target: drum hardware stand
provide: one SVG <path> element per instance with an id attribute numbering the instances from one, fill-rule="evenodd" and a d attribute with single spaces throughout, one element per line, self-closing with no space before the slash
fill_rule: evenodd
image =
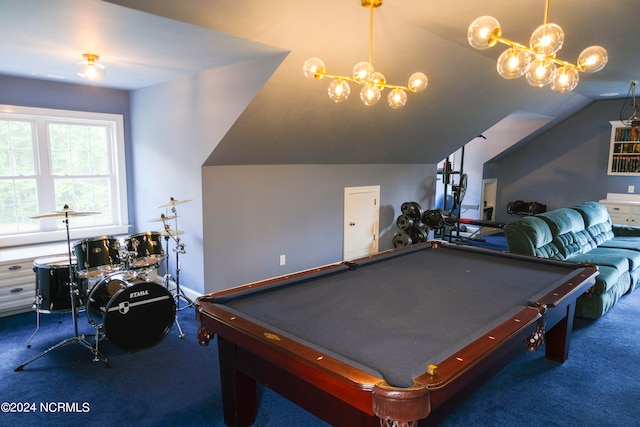
<path id="1" fill-rule="evenodd" d="M 111 365 L 107 358 L 98 351 L 98 330 L 96 333 L 96 338 L 95 347 L 85 339 L 85 335 L 79 335 L 78 331 L 76 299 L 79 295 L 78 286 L 73 277 L 73 272 L 69 228 L 69 215 L 70 211 L 67 205 L 64 206 L 64 222 L 66 226 L 68 248 L 69 266 L 69 277 L 72 319 L 74 326 L 74 336 L 66 339 L 62 341 L 33 357 L 15 368 L 15 371 L 22 371 L 26 365 L 36 360 L 52 351 L 70 344 L 80 344 L 91 350 L 94 362 L 104 361 L 109 368 Z"/>
<path id="2" fill-rule="evenodd" d="M 176 288 L 174 298 L 176 306 L 176 315 L 175 322 L 179 332 L 179 336 L 182 340 L 185 335 L 182 330 L 178 321 L 177 312 L 193 306 L 193 301 L 186 296 L 180 288 L 180 267 L 179 254 L 186 254 L 185 244 L 180 242 L 178 225 L 177 220 L 178 217 L 175 205 L 187 201 L 178 201 L 171 197 L 169 203 L 158 207 L 167 207 L 171 206 L 171 213 L 174 214 L 170 217 L 161 216 L 164 228 L 164 235 L 166 243 L 166 252 L 167 256 L 166 263 L 166 272 L 163 278 L 163 283 L 168 290 L 170 287 L 170 281 L 172 277 L 169 268 L 169 240 L 172 239 L 175 241 L 176 245 L 173 250 L 176 255 L 176 276 L 175 280 Z M 175 220 L 175 229 L 172 231 L 169 223 L 170 218 Z M 180 300 L 181 298 L 188 302 L 186 306 L 180 308 Z"/>
<path id="3" fill-rule="evenodd" d="M 40 309 L 42 301 L 42 297 L 39 293 L 35 299 L 36 319 L 36 328 L 35 330 L 30 337 L 27 343 L 27 348 L 31 348 L 31 342 L 32 340 L 38 332 L 40 328 Z"/>

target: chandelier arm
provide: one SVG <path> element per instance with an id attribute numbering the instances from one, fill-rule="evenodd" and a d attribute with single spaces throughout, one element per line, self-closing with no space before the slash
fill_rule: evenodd
<path id="1" fill-rule="evenodd" d="M 520 50 L 526 51 L 537 57 L 542 56 L 528 47 L 519 43 L 510 40 L 499 36 L 493 36 L 493 39 L 501 43 Z M 552 56 L 546 56 L 546 54 L 543 58 L 558 65 L 564 66 L 566 67 L 575 69 L 579 71 L 583 71 L 579 66 L 557 58 Z"/>
<path id="2" fill-rule="evenodd" d="M 325 77 L 335 79 L 345 80 L 348 81 L 363 85 L 362 83 L 358 81 L 351 77 L 331 74 L 324 72 L 315 72 L 315 76 Z M 380 88 L 400 89 L 408 91 L 412 91 L 409 87 L 405 86 L 395 85 L 386 83 L 372 82 L 367 82 L 367 84 L 371 83 Z"/>

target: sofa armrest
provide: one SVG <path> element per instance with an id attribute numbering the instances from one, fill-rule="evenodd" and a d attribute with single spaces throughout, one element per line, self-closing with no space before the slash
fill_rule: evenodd
<path id="1" fill-rule="evenodd" d="M 615 237 L 623 237 L 621 236 L 630 237 L 640 237 L 640 226 L 634 226 L 622 225 L 612 224 L 612 230 Z"/>

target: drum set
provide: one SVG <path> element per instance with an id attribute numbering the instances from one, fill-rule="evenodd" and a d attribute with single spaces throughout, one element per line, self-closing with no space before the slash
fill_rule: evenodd
<path id="1" fill-rule="evenodd" d="M 180 289 L 179 274 L 180 270 L 179 255 L 187 252 L 179 237 L 183 232 L 177 229 L 177 214 L 176 205 L 190 201 L 170 198 L 169 202 L 157 208 L 171 208 L 171 215 L 162 215 L 150 222 L 163 222 L 162 231 L 148 231 L 127 236 L 121 241 L 111 236 L 102 236 L 80 240 L 71 245 L 69 230 L 69 217 L 92 215 L 99 213 L 75 211 L 65 205 L 64 210 L 32 217 L 37 219 L 61 217 L 66 226 L 68 255 L 35 259 L 33 267 L 36 281 L 36 293 L 34 303 L 36 314 L 36 329 L 28 340 L 27 347 L 40 329 L 40 313 L 71 312 L 75 335 L 60 342 L 18 366 L 15 370 L 20 371 L 24 366 L 58 348 L 74 343 L 82 345 L 92 351 L 94 362 L 104 361 L 110 368 L 110 362 L 99 350 L 99 342 L 105 338 L 121 349 L 131 352 L 147 349 L 159 343 L 167 334 L 175 321 L 181 338 L 185 338 L 176 315 L 176 309 L 184 309 L 194 304 Z M 78 317 L 81 312 L 85 312 L 88 323 L 96 330 L 91 343 L 85 335 L 78 332 Z M 175 242 L 176 264 L 176 277 L 173 281 L 169 271 L 169 241 Z M 160 279 L 156 273 L 162 261 L 166 261 L 166 274 Z M 180 308 L 181 299 L 188 303 Z M 162 242 L 163 237 L 167 246 L 163 249 Z"/>

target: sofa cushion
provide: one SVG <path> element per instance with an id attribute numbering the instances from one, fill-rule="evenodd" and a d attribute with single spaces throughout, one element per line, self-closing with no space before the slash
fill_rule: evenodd
<path id="1" fill-rule="evenodd" d="M 593 250 L 588 252 L 577 254 L 567 259 L 570 261 L 590 264 L 594 264 L 600 266 L 607 266 L 615 268 L 618 270 L 619 274 L 629 271 L 629 262 L 626 258 L 616 254 L 606 253 L 596 253 Z"/>
<path id="2" fill-rule="evenodd" d="M 614 237 L 612 229 L 612 225 L 609 214 L 605 205 L 593 201 L 589 201 L 571 208 L 578 212 L 583 217 L 585 228 L 595 243 L 596 246 Z"/>
<path id="3" fill-rule="evenodd" d="M 553 236 L 546 222 L 539 218 L 531 216 L 521 218 L 514 222 L 506 225 L 504 228 L 504 232 L 507 238 L 510 252 L 521 254 L 530 255 L 546 258 L 550 258 L 564 260 L 565 258 L 553 241 Z"/>
<path id="4" fill-rule="evenodd" d="M 607 240 L 600 244 L 600 247 L 607 248 L 616 248 L 636 251 L 640 252 L 640 238 L 634 237 L 618 237 L 608 240 Z"/>
<path id="5" fill-rule="evenodd" d="M 625 272 L 619 279 L 608 291 L 598 295 L 587 293 L 579 297 L 577 301 L 575 315 L 581 317 L 591 318 L 594 319 L 602 316 L 616 303 L 623 294 L 627 292 L 629 285 L 629 274 Z"/>
<path id="6" fill-rule="evenodd" d="M 630 286 L 629 285 L 629 273 L 620 273 L 615 267 L 607 266 L 598 266 L 599 273 L 596 277 L 596 281 L 593 290 L 594 294 L 599 295 L 608 292 L 612 288 L 620 281 L 621 277 L 626 277 L 626 287 Z"/>
<path id="7" fill-rule="evenodd" d="M 576 211 L 569 208 L 562 208 L 537 215 L 536 216 L 546 221 L 553 235 L 556 236 L 570 232 L 580 231 L 585 229 L 584 221 L 581 215 Z"/>

